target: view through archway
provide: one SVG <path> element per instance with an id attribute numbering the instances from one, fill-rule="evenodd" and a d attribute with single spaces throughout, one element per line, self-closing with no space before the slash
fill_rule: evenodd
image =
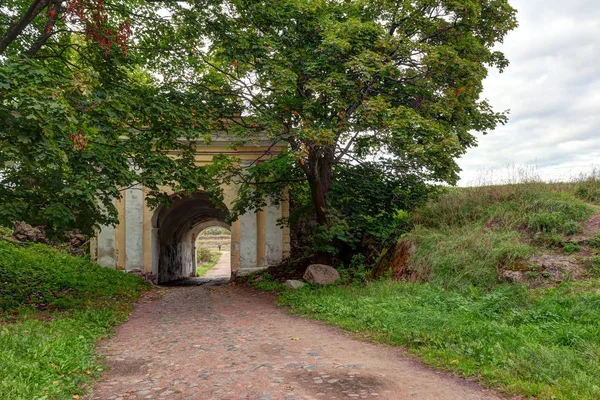
<path id="1" fill-rule="evenodd" d="M 196 269 L 197 277 L 211 280 L 213 279 L 217 280 L 230 279 L 231 275 L 231 231 L 221 226 L 212 226 L 201 231 L 198 235 L 196 241 Z"/>
<path id="2" fill-rule="evenodd" d="M 197 277 L 197 264 L 196 241 L 200 233 L 209 228 L 221 227 L 230 230 L 230 225 L 226 223 L 227 209 L 223 204 L 215 205 L 206 194 L 199 192 L 189 197 L 173 196 L 171 207 L 161 207 L 154 212 L 152 233 L 153 239 L 153 264 L 153 271 L 157 276 L 159 284 Z"/>

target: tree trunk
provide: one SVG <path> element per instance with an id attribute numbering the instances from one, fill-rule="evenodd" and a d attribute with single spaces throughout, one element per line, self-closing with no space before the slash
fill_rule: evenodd
<path id="1" fill-rule="evenodd" d="M 44 8 L 48 6 L 50 0 L 35 0 L 27 11 L 21 19 L 11 25 L 6 32 L 0 39 L 0 55 L 4 53 L 4 52 L 8 47 L 23 31 L 32 21 L 36 17 L 37 17 Z"/>
<path id="2" fill-rule="evenodd" d="M 326 230 L 329 230 L 329 224 L 327 200 L 327 196 L 332 184 L 332 178 L 333 152 L 328 150 L 318 149 L 309 153 L 308 159 L 308 163 L 302 164 L 307 178 L 311 192 L 311 197 L 315 211 L 318 226 Z M 319 251 L 315 253 L 315 262 L 321 264 L 331 264 L 331 254 Z"/>
<path id="3" fill-rule="evenodd" d="M 39 37 L 27 51 L 27 55 L 30 57 L 34 57 L 50 37 L 55 26 L 56 22 L 60 16 L 63 10 L 60 0 L 50 0 L 48 7 L 48 20 L 44 28 Z"/>

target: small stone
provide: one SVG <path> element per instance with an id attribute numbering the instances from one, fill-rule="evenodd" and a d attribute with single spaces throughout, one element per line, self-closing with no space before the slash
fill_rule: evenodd
<path id="1" fill-rule="evenodd" d="M 306 284 L 302 282 L 297 280 L 286 280 L 284 284 L 284 286 L 285 286 L 292 289 L 298 289 L 304 286 Z"/>

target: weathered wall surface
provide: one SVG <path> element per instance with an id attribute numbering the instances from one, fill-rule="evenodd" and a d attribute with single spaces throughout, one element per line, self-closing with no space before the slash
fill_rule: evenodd
<path id="1" fill-rule="evenodd" d="M 143 270 L 144 266 L 143 261 L 143 220 L 144 198 L 143 190 L 141 185 L 136 185 L 125 190 L 125 244 L 126 248 L 125 257 L 125 266 L 127 271 L 136 270 Z"/>
<path id="2" fill-rule="evenodd" d="M 154 221 L 155 226 L 158 230 L 159 259 L 158 268 L 158 282 L 166 282 L 195 275 L 196 270 L 195 253 L 195 244 L 199 226 L 209 227 L 213 224 L 225 224 L 227 212 L 223 204 L 219 207 L 211 202 L 207 195 L 199 193 L 190 198 L 175 199 L 170 209 L 163 207 L 157 211 Z"/>
<path id="3" fill-rule="evenodd" d="M 270 205 L 260 212 L 246 214 L 230 225 L 225 223 L 225 217 L 237 193 L 235 185 L 224 187 L 224 204 L 215 205 L 200 191 L 191 199 L 175 199 L 172 208 L 149 209 L 145 202 L 144 188 L 138 185 L 125 190 L 123 198 L 116 203 L 119 214 L 119 224 L 115 227 L 102 227 L 92 244 L 93 250 L 92 255 L 103 266 L 131 271 L 137 269 L 157 275 L 161 283 L 195 275 L 196 271 L 196 238 L 200 231 L 211 226 L 223 226 L 231 230 L 231 266 L 233 274 L 246 274 L 258 269 L 276 264 L 289 255 L 289 229 L 276 226 L 277 219 L 287 216 L 289 210 L 287 201 L 280 205 Z M 208 164 L 214 155 L 224 153 L 237 155 L 246 166 L 266 155 L 268 148 L 271 153 L 280 151 L 284 148 L 270 147 L 271 143 L 266 141 L 232 151 L 227 147 L 229 138 L 216 139 L 212 144 L 197 147 L 196 161 L 198 165 Z"/>

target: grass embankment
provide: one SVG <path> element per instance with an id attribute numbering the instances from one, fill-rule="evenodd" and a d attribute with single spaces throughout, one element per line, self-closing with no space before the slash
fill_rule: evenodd
<path id="1" fill-rule="evenodd" d="M 149 285 L 138 277 L 101 267 L 80 257 L 73 257 L 43 245 L 20 246 L 0 240 L 0 398 L 5 399 L 70 399 L 81 395 L 90 381 L 99 376 L 104 367 L 101 360 L 94 354 L 98 339 L 107 337 L 115 326 L 123 321 L 132 309 L 132 303 Z"/>
<path id="2" fill-rule="evenodd" d="M 197 277 L 202 277 L 211 269 L 217 264 L 221 256 L 221 252 L 219 251 L 206 248 L 202 247 L 197 247 Z"/>
<path id="3" fill-rule="evenodd" d="M 508 393 L 547 399 L 600 399 L 600 291 L 598 247 L 600 226 L 587 220 L 597 212 L 598 186 L 593 181 L 576 184 L 529 184 L 452 190 L 413 214 L 414 227 L 405 239 L 416 246 L 409 260 L 396 274 L 400 281 L 385 279 L 362 285 L 343 285 L 320 287 L 308 285 L 297 291 L 281 291 L 279 301 L 295 312 L 328 322 L 377 341 L 406 347 L 428 364 L 466 376 L 476 376 L 483 384 L 499 388 Z M 508 282 L 506 272 L 521 274 L 522 281 Z M 264 278 L 257 286 L 272 290 L 273 282 Z M 555 265 L 542 260 L 558 260 Z"/>

